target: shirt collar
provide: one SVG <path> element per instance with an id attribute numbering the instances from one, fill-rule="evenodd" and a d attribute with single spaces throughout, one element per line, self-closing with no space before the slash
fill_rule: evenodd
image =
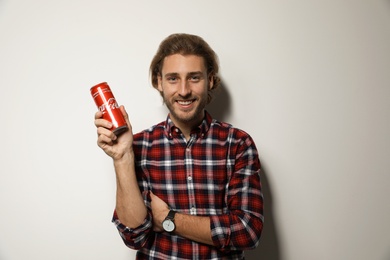
<path id="1" fill-rule="evenodd" d="M 210 114 L 206 111 L 205 110 L 205 115 L 200 125 L 193 129 L 192 133 L 195 133 L 199 135 L 197 136 L 205 136 L 207 132 L 210 128 L 210 126 L 212 122 L 212 118 Z M 169 113 L 165 122 L 165 131 L 166 135 L 172 138 L 176 133 L 180 133 L 180 129 L 176 127 L 170 117 Z"/>

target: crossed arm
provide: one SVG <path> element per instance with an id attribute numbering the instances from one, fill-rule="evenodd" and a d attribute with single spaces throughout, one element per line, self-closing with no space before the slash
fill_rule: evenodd
<path id="1" fill-rule="evenodd" d="M 114 161 L 117 181 L 116 208 L 116 212 L 122 224 L 130 228 L 136 228 L 142 224 L 147 215 L 147 210 L 139 188 L 134 169 L 134 161 L 132 160 L 132 156 L 126 156 L 123 159 Z M 175 233 L 183 237 L 202 243 L 213 245 L 210 226 L 210 218 L 190 215 L 180 213 L 176 213 L 175 218 L 175 224 L 176 226 Z M 157 196 L 150 192 L 151 200 L 151 209 L 153 217 L 153 230 L 156 232 L 163 232 L 162 223 L 169 212 L 169 206 Z"/>

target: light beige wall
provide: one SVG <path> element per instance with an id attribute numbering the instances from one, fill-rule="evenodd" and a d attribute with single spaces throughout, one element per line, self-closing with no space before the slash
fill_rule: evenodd
<path id="1" fill-rule="evenodd" d="M 390 258 L 390 229 L 389 178 L 390 160 L 390 2 L 386 0 L 276 1 L 103 1 L 81 0 L 54 1 L 42 0 L 34 1 L 2 0 L 0 4 L 0 75 L 1 83 L 0 122 L 1 149 L 0 194 L 0 260 L 41 259 L 133 259 L 135 254 L 124 246 L 110 221 L 114 206 L 115 184 L 111 161 L 97 148 L 93 117 L 95 109 L 88 87 L 105 80 L 112 86 L 119 102 L 127 107 L 136 132 L 164 119 L 167 114 L 158 94 L 153 90 L 148 80 L 148 65 L 160 41 L 170 33 L 183 32 L 198 34 L 206 39 L 219 55 L 221 63 L 221 73 L 226 88 L 210 109 L 219 118 L 228 121 L 250 133 L 257 143 L 264 169 L 263 175 L 266 207 L 266 226 L 260 248 L 248 254 L 248 259 L 295 260 L 346 260 L 385 260 Z"/>

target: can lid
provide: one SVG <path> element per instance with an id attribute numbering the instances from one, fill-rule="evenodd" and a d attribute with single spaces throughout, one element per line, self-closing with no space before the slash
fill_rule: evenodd
<path id="1" fill-rule="evenodd" d="M 108 88 L 108 86 L 107 82 L 102 82 L 98 84 L 93 86 L 93 87 L 90 88 L 90 92 L 91 91 L 95 88 L 99 87 L 100 86 L 107 86 Z"/>

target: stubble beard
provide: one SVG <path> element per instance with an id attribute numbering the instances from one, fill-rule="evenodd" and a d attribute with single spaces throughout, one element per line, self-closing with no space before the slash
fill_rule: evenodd
<path id="1" fill-rule="evenodd" d="M 199 99 L 197 99 L 198 104 L 195 108 L 188 111 L 177 111 L 177 107 L 176 110 L 174 105 L 176 101 L 174 99 L 168 100 L 165 96 L 163 92 L 163 101 L 167 107 L 172 117 L 178 121 L 186 124 L 190 124 L 201 123 L 196 121 L 198 121 L 203 119 L 204 115 L 204 110 L 207 104 L 207 96 Z M 184 116 L 182 115 L 185 114 Z"/>

